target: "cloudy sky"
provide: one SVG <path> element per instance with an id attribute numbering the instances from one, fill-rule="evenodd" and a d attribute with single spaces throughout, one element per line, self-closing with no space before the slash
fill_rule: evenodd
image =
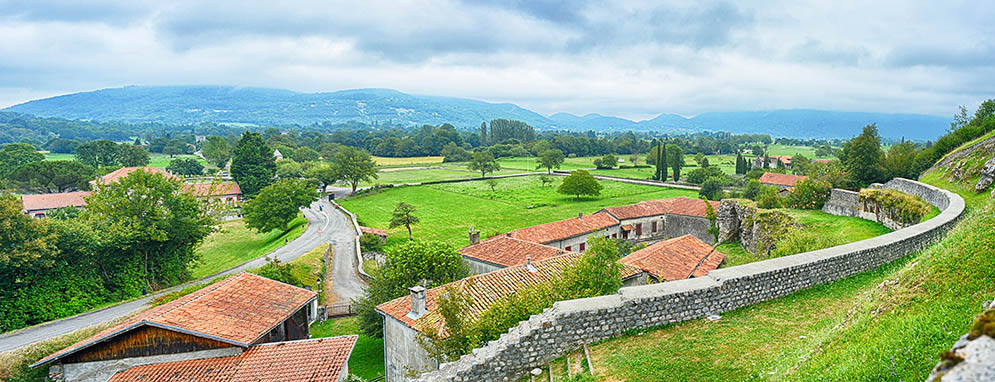
<path id="1" fill-rule="evenodd" d="M 128 85 L 178 85 L 207 84 L 283 88 L 307 93 L 366 87 L 393 88 L 407 93 L 471 98 L 495 102 L 512 102 L 544 114 L 566 111 L 577 114 L 598 113 L 643 120 L 665 112 L 689 116 L 708 111 L 814 108 L 836 110 L 919 113 L 951 116 L 961 104 L 972 109 L 984 99 L 995 98 L 995 7 L 980 1 L 873 1 L 792 1 L 708 2 L 507 0 L 427 1 L 303 1 L 290 5 L 277 1 L 106 1 L 0 0 L 0 107 L 54 95 Z"/>

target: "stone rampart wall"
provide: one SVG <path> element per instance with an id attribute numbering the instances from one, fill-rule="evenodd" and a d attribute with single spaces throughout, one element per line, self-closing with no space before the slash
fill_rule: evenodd
<path id="1" fill-rule="evenodd" d="M 454 362 L 443 364 L 440 369 L 420 376 L 417 381 L 489 381 L 516 380 L 535 368 L 585 344 L 618 336 L 628 330 L 649 328 L 669 323 L 696 319 L 784 296 L 805 288 L 836 280 L 871 269 L 921 249 L 943 237 L 962 215 L 965 203 L 960 196 L 925 184 L 904 179 L 895 179 L 884 186 L 922 197 L 942 211 L 937 217 L 913 226 L 860 242 L 712 271 L 706 277 L 649 285 L 623 288 L 616 294 L 591 298 L 557 302 L 552 307 L 511 329 L 499 338 Z"/>

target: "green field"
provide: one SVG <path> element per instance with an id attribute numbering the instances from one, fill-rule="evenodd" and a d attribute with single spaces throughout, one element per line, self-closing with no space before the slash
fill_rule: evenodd
<path id="1" fill-rule="evenodd" d="M 514 169 L 518 172 L 528 172 L 537 171 L 538 159 L 535 157 L 508 157 L 497 159 L 502 169 Z M 583 157 L 565 158 L 564 163 L 559 167 L 563 169 L 595 168 L 593 161 L 601 156 L 591 156 L 589 157 Z M 629 156 L 619 156 L 627 161 Z"/>
<path id="2" fill-rule="evenodd" d="M 287 226 L 293 228 L 283 233 L 277 231 L 261 234 L 247 228 L 243 220 L 232 220 L 220 224 L 220 229 L 208 236 L 196 251 L 201 255 L 202 259 L 191 271 L 191 277 L 197 279 L 231 268 L 263 255 L 284 245 L 286 240 L 293 240 L 300 236 L 306 228 L 307 220 L 302 214 Z"/>
<path id="3" fill-rule="evenodd" d="M 360 334 L 348 363 L 349 372 L 366 380 L 375 378 L 385 374 L 384 357 L 384 340 L 380 338 L 374 338 L 361 334 L 358 326 L 356 317 L 348 317 L 316 322 L 310 329 L 312 338 L 330 337 L 354 334 Z"/>
<path id="4" fill-rule="evenodd" d="M 378 172 L 378 178 L 370 182 L 361 183 L 360 186 L 370 186 L 376 184 L 400 184 L 417 183 L 431 181 L 459 179 L 477 178 L 482 175 L 478 172 L 468 170 L 465 166 L 452 164 L 448 164 L 443 166 L 421 167 L 409 168 L 393 168 L 383 169 Z M 518 170 L 502 170 L 488 174 L 489 176 L 510 174 L 523 172 Z"/>
<path id="5" fill-rule="evenodd" d="M 391 213 L 397 204 L 402 201 L 415 207 L 421 222 L 412 227 L 416 238 L 448 241 L 461 247 L 467 244 L 467 232 L 472 225 L 486 237 L 523 227 L 574 217 L 580 212 L 590 214 L 605 207 L 630 204 L 645 200 L 682 196 L 697 197 L 697 193 L 693 191 L 638 185 L 608 181 L 601 181 L 604 188 L 599 198 L 583 198 L 576 202 L 573 197 L 556 193 L 556 187 L 562 178 L 557 176 L 553 185 L 542 186 L 538 176 L 498 179 L 496 190 L 492 191 L 484 182 L 478 181 L 386 189 L 379 193 L 342 201 L 342 205 L 356 214 L 363 225 L 387 229 Z M 407 240 L 407 230 L 402 227 L 389 229 L 388 245 Z"/>
<path id="6" fill-rule="evenodd" d="M 213 167 L 206 161 L 194 155 L 177 155 L 171 159 L 168 155 L 155 153 L 150 153 L 150 161 L 149 166 L 159 168 L 166 168 L 171 160 L 179 158 L 193 158 L 195 159 L 206 167 L 209 166 Z M 75 155 L 71 154 L 49 153 L 45 153 L 45 160 L 76 160 Z"/>
<path id="7" fill-rule="evenodd" d="M 372 156 L 372 158 L 377 165 L 385 167 L 396 166 L 427 165 L 437 165 L 442 163 L 445 157 L 439 156 L 409 157 L 386 157 Z"/>

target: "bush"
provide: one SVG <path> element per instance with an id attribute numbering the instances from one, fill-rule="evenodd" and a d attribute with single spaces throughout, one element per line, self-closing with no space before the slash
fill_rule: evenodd
<path id="1" fill-rule="evenodd" d="M 384 246 L 384 245 L 379 236 L 373 234 L 367 233 L 363 233 L 360 238 L 360 244 L 362 253 L 369 252 L 381 252 Z"/>
<path id="2" fill-rule="evenodd" d="M 906 194 L 895 190 L 883 189 L 865 189 L 860 191 L 859 196 L 864 199 L 876 201 L 884 208 L 890 210 L 891 218 L 905 224 L 914 224 L 920 222 L 923 216 L 929 213 L 931 210 L 928 204 L 918 197 Z"/>
<path id="3" fill-rule="evenodd" d="M 748 199 L 752 200 L 756 200 L 758 196 L 764 187 L 758 180 L 754 179 L 748 182 L 743 190 L 742 197 Z"/>
<path id="4" fill-rule="evenodd" d="M 611 169 L 617 166 L 617 159 L 613 154 L 608 154 L 600 158 L 598 158 L 593 161 L 593 164 L 599 169 Z"/>
<path id="5" fill-rule="evenodd" d="M 791 208 L 802 209 L 821 209 L 830 196 L 832 187 L 829 183 L 816 180 L 810 178 L 806 178 L 797 182 L 793 190 L 788 196 L 785 201 L 787 206 Z"/>
<path id="6" fill-rule="evenodd" d="M 769 257 L 778 257 L 796 254 L 835 246 L 843 244 L 843 240 L 838 235 L 822 235 L 810 230 L 805 230 L 793 229 L 775 243 L 774 247 L 770 252 Z"/>
<path id="7" fill-rule="evenodd" d="M 700 185 L 710 178 L 717 178 L 721 179 L 725 177 L 725 174 L 717 167 L 706 167 L 704 168 L 697 168 L 689 172 L 684 176 L 684 180 L 689 183 Z"/>
<path id="8" fill-rule="evenodd" d="M 764 169 L 752 169 L 746 173 L 746 178 L 749 179 L 758 179 L 762 176 L 765 171 Z"/>
<path id="9" fill-rule="evenodd" d="M 699 190 L 699 196 L 707 198 L 709 200 L 721 200 L 724 193 L 722 187 L 723 187 L 723 183 L 721 178 L 713 177 L 703 182 L 700 192 Z"/>
<path id="10" fill-rule="evenodd" d="M 768 186 L 764 186 L 759 194 L 757 198 L 758 207 L 766 209 L 779 208 L 783 207 L 783 201 L 779 194 L 780 190 L 776 187 Z"/>

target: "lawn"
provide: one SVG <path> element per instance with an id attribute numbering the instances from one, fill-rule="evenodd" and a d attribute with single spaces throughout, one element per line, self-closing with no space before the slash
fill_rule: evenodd
<path id="1" fill-rule="evenodd" d="M 537 171 L 536 167 L 539 159 L 535 157 L 507 157 L 498 159 L 502 169 L 512 169 L 521 170 L 515 172 L 524 172 Z M 591 156 L 589 157 L 581 157 L 565 158 L 564 163 L 559 167 L 562 169 L 595 168 L 593 161 L 601 156 Z M 618 156 L 628 161 L 628 155 Z"/>
<path id="2" fill-rule="evenodd" d="M 725 313 L 719 321 L 695 320 L 606 341 L 591 347 L 596 370 L 603 381 L 774 380 L 805 381 L 842 381 L 923 380 L 938 360 L 938 355 L 949 348 L 970 326 L 974 318 L 995 292 L 995 283 L 989 282 L 995 275 L 995 203 L 991 202 L 972 213 L 942 242 L 923 251 L 879 268 L 833 283 L 819 286 L 781 298 Z"/>
<path id="3" fill-rule="evenodd" d="M 305 254 L 289 262 L 289 264 L 296 265 L 291 271 L 297 279 L 301 280 L 305 286 L 312 288 L 310 289 L 320 291 L 318 303 L 322 305 L 326 304 L 324 288 L 319 288 L 318 283 L 318 279 L 327 280 L 327 275 L 322 274 L 323 266 L 323 257 L 330 244 L 321 244 Z"/>
<path id="4" fill-rule="evenodd" d="M 306 227 L 307 219 L 302 215 L 300 215 L 289 224 L 287 228 L 294 227 L 286 232 L 272 231 L 268 233 L 260 234 L 247 228 L 243 220 L 233 220 L 221 223 L 218 230 L 209 235 L 197 249 L 202 258 L 201 262 L 192 269 L 191 275 L 195 280 L 236 266 L 263 255 L 285 244 L 285 240 L 289 241 L 297 238 L 303 233 Z"/>
<path id="5" fill-rule="evenodd" d="M 789 155 L 794 156 L 800 154 L 810 159 L 836 159 L 835 157 L 829 156 L 815 156 L 816 147 L 807 146 L 783 145 L 777 144 L 772 144 L 767 147 L 768 155 Z M 842 149 L 839 147 L 834 147 L 834 149 Z"/>
<path id="6" fill-rule="evenodd" d="M 443 166 L 404 168 L 393 168 L 383 169 L 378 172 L 378 178 L 370 182 L 362 183 L 361 186 L 369 186 L 375 184 L 400 184 L 417 183 L 429 181 L 476 178 L 482 175 L 478 172 L 469 170 L 465 167 L 461 165 L 448 164 Z M 489 176 L 519 173 L 523 171 L 517 170 L 503 170 L 488 174 Z"/>
<path id="7" fill-rule="evenodd" d="M 312 338 L 330 337 L 354 334 L 360 335 L 348 362 L 349 372 L 360 377 L 364 380 L 369 380 L 385 374 L 384 355 L 384 340 L 380 338 L 374 338 L 361 334 L 358 326 L 356 317 L 345 317 L 318 322 L 311 326 L 310 330 Z"/>
<path id="8" fill-rule="evenodd" d="M 447 241 L 461 247 L 467 244 L 467 233 L 472 225 L 481 231 L 484 238 L 519 228 L 574 217 L 580 212 L 591 214 L 605 207 L 630 204 L 645 200 L 682 196 L 697 197 L 697 193 L 693 191 L 631 184 L 609 181 L 600 181 L 604 188 L 600 197 L 575 199 L 555 192 L 561 177 L 554 177 L 554 184 L 543 187 L 538 176 L 499 179 L 493 192 L 485 182 L 479 181 L 395 188 L 341 202 L 344 207 L 357 214 L 361 224 L 372 227 L 389 229 L 388 246 L 407 239 L 407 230 L 403 227 L 387 228 L 391 213 L 400 201 L 413 205 L 421 222 L 412 227 L 415 238 Z"/>
<path id="9" fill-rule="evenodd" d="M 378 166 L 383 166 L 387 167 L 392 166 L 398 166 L 422 164 L 426 165 L 435 164 L 439 164 L 443 162 L 444 157 L 440 156 L 407 157 L 387 157 L 371 156 Z"/>
<path id="10" fill-rule="evenodd" d="M 195 159 L 206 167 L 209 166 L 208 162 L 200 158 L 193 155 L 177 155 L 171 159 L 168 155 L 156 153 L 150 153 L 150 161 L 149 166 L 159 168 L 166 168 L 171 160 L 181 158 L 191 158 Z M 45 160 L 74 160 L 76 159 L 74 154 L 51 153 L 45 153 Z"/>

